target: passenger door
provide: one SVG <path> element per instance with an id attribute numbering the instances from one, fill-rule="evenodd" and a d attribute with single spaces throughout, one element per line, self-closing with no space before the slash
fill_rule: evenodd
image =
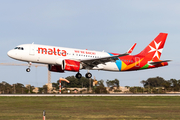
<path id="1" fill-rule="evenodd" d="M 32 43 L 32 45 L 30 45 L 29 51 L 29 55 L 35 55 L 35 47 Z"/>

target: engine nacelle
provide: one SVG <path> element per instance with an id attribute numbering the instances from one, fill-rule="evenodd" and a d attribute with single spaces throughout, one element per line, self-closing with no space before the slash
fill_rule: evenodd
<path id="1" fill-rule="evenodd" d="M 63 60 L 62 64 L 62 68 L 63 70 L 72 71 L 79 72 L 80 69 L 82 69 L 82 66 L 79 61 L 72 60 L 66 59 L 64 60 Z"/>
<path id="2" fill-rule="evenodd" d="M 50 71 L 57 72 L 62 72 L 63 74 L 64 70 L 63 70 L 61 65 L 53 65 L 49 64 L 48 67 L 49 72 Z"/>

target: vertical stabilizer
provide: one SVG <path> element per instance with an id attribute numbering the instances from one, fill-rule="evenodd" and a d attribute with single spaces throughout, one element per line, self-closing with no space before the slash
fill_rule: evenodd
<path id="1" fill-rule="evenodd" d="M 151 60 L 156 61 L 158 61 L 160 59 L 163 49 L 166 39 L 168 34 L 166 33 L 160 33 L 146 48 L 137 55 L 137 56 L 141 56 L 151 58 Z"/>

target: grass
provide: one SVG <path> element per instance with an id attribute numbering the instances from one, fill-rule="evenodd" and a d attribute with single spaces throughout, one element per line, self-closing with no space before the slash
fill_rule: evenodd
<path id="1" fill-rule="evenodd" d="M 94 97 L 90 96 L 86 97 L 79 97 L 0 97 L 0 120 L 42 120 L 42 113 L 44 109 L 46 112 L 46 119 L 49 120 L 114 120 L 129 119 L 127 120 L 134 119 L 155 119 L 159 120 L 170 119 L 180 119 L 180 97 L 164 97 L 160 96 L 154 97 L 126 97 Z"/>

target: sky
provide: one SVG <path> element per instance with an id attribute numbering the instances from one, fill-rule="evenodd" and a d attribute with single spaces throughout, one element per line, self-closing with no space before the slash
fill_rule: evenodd
<path id="1" fill-rule="evenodd" d="M 169 66 L 153 69 L 139 71 L 125 72 L 114 72 L 91 70 L 92 75 L 96 77 L 97 81 L 103 79 L 104 81 L 118 79 L 120 82 L 120 86 L 143 86 L 139 81 L 146 80 L 151 77 L 163 77 L 166 81 L 173 78 L 179 80 L 180 78 L 179 70 L 180 66 L 179 48 L 180 40 L 180 0 L 138 0 L 134 1 L 130 0 L 93 0 L 89 1 L 81 0 L 76 1 L 72 0 L 26 0 L 27 1 L 21 0 L 0 0 L 0 48 L 1 52 L 0 63 L 25 63 L 11 59 L 7 56 L 7 52 L 18 45 L 31 43 L 56 46 L 102 51 L 118 53 L 125 53 L 135 42 L 137 44 L 132 54 L 133 55 L 137 54 L 145 48 L 160 32 L 168 33 L 167 40 L 161 56 L 161 60 L 173 60 L 169 64 Z M 30 84 L 40 88 L 47 83 L 47 67 L 31 67 L 31 73 L 26 72 L 27 66 L 0 66 L 0 82 L 5 81 L 10 84 L 21 83 L 25 85 Z M 75 72 L 67 72 L 63 73 L 51 73 L 51 82 L 56 82 L 61 77 L 65 77 L 75 75 Z M 82 75 L 85 76 L 86 70 L 81 70 Z"/>

